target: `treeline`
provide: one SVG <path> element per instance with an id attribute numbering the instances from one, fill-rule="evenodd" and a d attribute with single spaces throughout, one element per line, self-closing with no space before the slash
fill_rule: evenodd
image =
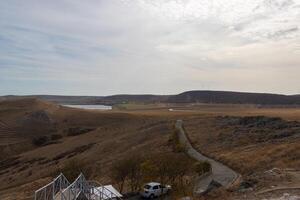
<path id="1" fill-rule="evenodd" d="M 192 180 L 191 175 L 197 173 L 200 175 L 209 171 L 210 171 L 210 164 L 207 162 L 195 162 L 187 157 L 183 154 L 177 154 L 167 153 L 165 154 L 157 154 L 144 157 L 137 155 L 132 155 L 124 159 L 115 161 L 113 164 L 111 172 L 111 178 L 118 187 L 119 191 L 122 193 L 125 187 L 132 192 L 136 192 L 140 190 L 145 183 L 153 181 L 158 182 L 162 184 L 170 184 L 174 190 L 178 193 L 187 194 L 191 192 L 192 186 Z"/>

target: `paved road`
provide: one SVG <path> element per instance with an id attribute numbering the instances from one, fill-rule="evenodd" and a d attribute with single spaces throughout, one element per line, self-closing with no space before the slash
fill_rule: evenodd
<path id="1" fill-rule="evenodd" d="M 182 126 L 183 124 L 182 120 L 177 120 L 176 124 L 176 128 L 179 130 L 178 133 L 180 143 L 186 147 L 187 153 L 188 155 L 196 160 L 200 161 L 204 161 L 206 160 L 210 162 L 212 166 L 212 174 L 198 181 L 196 185 L 196 191 L 194 192 L 200 193 L 206 190 L 207 187 L 211 180 L 214 180 L 221 184 L 222 186 L 226 187 L 230 185 L 233 181 L 237 179 L 240 175 L 228 167 L 219 162 L 207 157 L 203 155 L 193 148 L 193 147 L 188 139 L 184 130 Z"/>

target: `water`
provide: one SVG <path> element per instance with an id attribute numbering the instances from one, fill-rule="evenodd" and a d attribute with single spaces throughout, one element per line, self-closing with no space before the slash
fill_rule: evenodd
<path id="1" fill-rule="evenodd" d="M 75 105 L 63 104 L 62 106 L 74 108 L 86 109 L 90 109 L 103 110 L 111 110 L 112 108 L 112 106 L 104 105 Z"/>

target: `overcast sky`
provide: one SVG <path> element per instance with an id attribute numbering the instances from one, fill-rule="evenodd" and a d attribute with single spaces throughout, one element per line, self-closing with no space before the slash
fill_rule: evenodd
<path id="1" fill-rule="evenodd" d="M 265 92 L 292 94 L 300 93 L 300 0 L 138 0 L 0 0 L 0 95 L 15 94 L 106 95 L 124 93 L 138 93 L 173 94 L 188 90 L 219 90 Z"/>

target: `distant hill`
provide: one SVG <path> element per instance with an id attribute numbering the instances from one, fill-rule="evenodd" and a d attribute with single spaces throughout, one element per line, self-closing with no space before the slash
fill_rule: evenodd
<path id="1" fill-rule="evenodd" d="M 231 92 L 229 91 L 202 91 L 189 91 L 185 92 L 175 95 L 156 95 L 146 94 L 134 95 L 130 95 L 122 94 L 124 95 L 102 96 L 70 96 L 48 95 L 38 95 L 26 96 L 27 97 L 33 97 L 57 103 L 64 104 L 105 104 L 110 105 L 124 103 L 156 103 L 160 102 L 167 103 L 204 103 L 237 104 L 250 104 L 273 105 L 300 105 L 300 95 L 287 95 L 264 93 Z M 22 96 L 2 96 L 0 100 L 21 98 L 25 96 Z"/>
<path id="2" fill-rule="evenodd" d="M 236 104 L 253 104 L 274 105 L 278 104 L 279 105 L 286 104 L 290 105 L 291 104 L 300 104 L 300 95 L 282 95 L 278 94 L 260 93 L 252 93 L 238 92 L 216 91 L 187 91 L 189 92 L 184 92 L 180 94 L 171 96 L 169 97 L 168 102 L 179 103 L 193 103 L 197 102 L 202 103 L 213 103 Z"/>
<path id="3" fill-rule="evenodd" d="M 163 102 L 167 102 L 170 96 L 171 95 L 150 95 L 147 94 L 143 95 L 116 95 L 104 97 L 98 100 L 101 102 L 105 104 L 115 104 L 131 102 L 144 103 L 148 103 Z"/>

